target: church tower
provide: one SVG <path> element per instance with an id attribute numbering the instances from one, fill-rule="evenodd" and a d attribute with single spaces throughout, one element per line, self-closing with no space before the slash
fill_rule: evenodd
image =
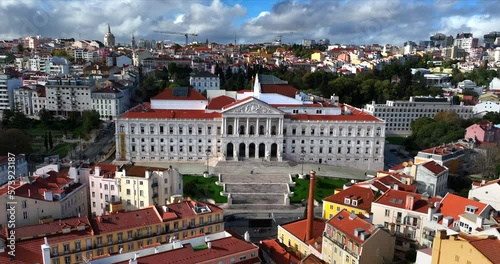
<path id="1" fill-rule="evenodd" d="M 131 48 L 132 50 L 136 49 L 136 42 L 135 37 L 132 33 L 131 42 Z"/>
<path id="2" fill-rule="evenodd" d="M 108 23 L 108 31 L 104 36 L 104 43 L 105 47 L 112 48 L 115 46 L 115 38 L 113 34 L 112 34 L 110 29 L 110 25 Z"/>

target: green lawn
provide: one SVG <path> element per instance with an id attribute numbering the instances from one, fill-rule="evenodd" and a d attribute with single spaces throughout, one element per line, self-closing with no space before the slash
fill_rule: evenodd
<path id="1" fill-rule="evenodd" d="M 391 144 L 400 145 L 404 145 L 406 139 L 405 137 L 401 137 L 396 136 L 392 137 L 386 137 L 385 140 L 389 142 Z"/>
<path id="2" fill-rule="evenodd" d="M 207 198 L 213 199 L 216 203 L 227 203 L 227 197 L 221 196 L 220 194 L 223 190 L 223 186 L 218 186 L 214 183 L 218 180 L 218 177 L 205 178 L 201 176 L 187 175 L 183 175 L 184 195 L 186 197 L 188 196 L 196 200 L 200 199 Z"/>
<path id="3" fill-rule="evenodd" d="M 48 154 L 49 156 L 54 155 L 59 155 L 60 158 L 65 158 L 68 153 L 76 146 L 76 143 L 62 143 L 57 145 L 56 145 L 53 150 L 49 153 Z"/>
<path id="4" fill-rule="evenodd" d="M 316 177 L 315 200 L 320 201 L 324 198 L 333 194 L 336 188 L 342 188 L 344 184 L 348 182 L 347 180 L 325 177 Z M 309 180 L 299 179 L 293 179 L 296 184 L 292 190 L 294 194 L 290 199 L 290 203 L 300 203 L 303 199 L 307 199 L 309 192 Z"/>

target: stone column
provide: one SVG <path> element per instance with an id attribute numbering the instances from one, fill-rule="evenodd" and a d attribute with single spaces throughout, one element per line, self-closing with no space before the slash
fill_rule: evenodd
<path id="1" fill-rule="evenodd" d="M 259 118 L 256 119 L 256 124 L 254 136 L 258 136 L 259 134 Z"/>
<path id="2" fill-rule="evenodd" d="M 245 158 L 247 159 L 251 158 L 249 156 L 249 145 L 251 144 L 246 144 L 245 149 Z"/>
<path id="3" fill-rule="evenodd" d="M 283 131 L 282 126 L 282 120 L 280 117 L 278 120 L 278 128 L 277 135 L 282 135 L 282 129 Z"/>
<path id="4" fill-rule="evenodd" d="M 237 135 L 238 133 L 238 131 L 237 124 L 238 126 L 237 122 L 237 118 L 234 118 L 233 125 L 233 135 Z"/>
<path id="5" fill-rule="evenodd" d="M 250 132 L 249 127 L 249 120 L 248 116 L 246 122 L 246 126 L 245 131 L 246 129 L 245 133 L 248 137 L 249 134 L 249 130 Z"/>
<path id="6" fill-rule="evenodd" d="M 236 118 L 236 126 L 237 130 L 235 131 L 236 133 L 234 134 L 239 135 L 239 127 L 240 123 L 239 122 L 239 118 Z"/>
<path id="7" fill-rule="evenodd" d="M 221 132 L 222 136 L 224 136 L 226 131 L 226 127 L 227 121 L 226 123 L 226 118 L 223 117 L 222 120 L 222 125 L 221 130 L 222 128 Z"/>
<path id="8" fill-rule="evenodd" d="M 267 118 L 266 119 L 265 134 L 266 136 L 270 134 L 270 120 L 271 119 Z"/>

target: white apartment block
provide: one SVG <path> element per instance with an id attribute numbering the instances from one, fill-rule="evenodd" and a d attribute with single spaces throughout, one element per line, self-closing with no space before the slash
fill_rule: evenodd
<path id="1" fill-rule="evenodd" d="M 92 100 L 92 109 L 97 111 L 103 121 L 114 120 L 121 114 L 128 110 L 130 101 L 129 93 L 129 89 L 122 90 L 117 88 L 111 87 L 103 87 L 105 88 L 98 89 L 92 92 L 91 96 Z"/>
<path id="2" fill-rule="evenodd" d="M 170 204 L 174 199 L 183 195 L 183 189 L 182 176 L 177 169 L 169 168 L 159 168 L 139 166 L 129 164 L 120 166 L 105 164 L 97 164 L 94 167 L 80 170 L 81 174 L 88 178 L 90 201 L 90 208 L 93 215 L 100 216 L 111 210 L 110 205 L 116 206 L 128 211 L 142 209 L 152 205 L 163 205 Z"/>
<path id="3" fill-rule="evenodd" d="M 416 164 L 412 166 L 412 175 L 415 175 L 415 178 L 417 190 L 418 193 L 426 193 L 431 196 L 443 196 L 448 193 L 447 184 L 449 170 L 435 161 L 428 161 L 428 162 Z"/>
<path id="4" fill-rule="evenodd" d="M 46 107 L 45 87 L 40 85 L 33 86 L 24 86 L 17 89 L 14 92 L 15 105 L 17 109 L 21 111 L 27 116 L 31 118 L 39 118 L 39 112 Z"/>
<path id="5" fill-rule="evenodd" d="M 22 86 L 22 79 L 8 73 L 4 71 L 0 75 L 0 112 L 7 109 L 11 110 L 14 106 L 14 90 Z"/>
<path id="6" fill-rule="evenodd" d="M 91 80 L 67 79 L 49 79 L 46 88 L 46 109 L 59 115 L 67 115 L 68 112 L 75 111 L 81 112 L 89 110 L 92 110 L 92 103 L 91 94 L 94 89 L 94 82 Z"/>
<path id="7" fill-rule="evenodd" d="M 205 72 L 200 72 L 190 77 L 190 85 L 194 87 L 197 91 L 201 93 L 207 90 L 219 90 L 220 88 L 220 80 L 218 76 L 209 72 L 203 71 Z"/>
<path id="8" fill-rule="evenodd" d="M 0 188 L 0 208 L 9 208 L 7 202 L 11 202 L 8 193 L 9 188 L 14 188 L 16 207 L 15 213 L 16 227 L 37 224 L 44 220 L 49 221 L 53 219 L 61 219 L 80 215 L 86 217 L 88 210 L 88 199 L 87 195 L 88 191 L 86 184 L 79 182 L 79 177 L 76 173 L 72 173 L 66 169 L 59 170 L 57 166 L 56 170 L 51 170 L 45 173 L 36 175 L 40 177 L 28 181 L 26 177 L 17 180 L 15 184 Z M 5 227 L 8 221 L 8 215 L 3 213 L 0 219 L 0 226 Z"/>
<path id="9" fill-rule="evenodd" d="M 475 105 L 474 106 L 473 110 L 474 114 L 479 114 L 483 115 L 487 113 L 488 112 L 493 112 L 500 113 L 500 102 L 491 100 L 487 100 L 489 101 L 479 101 L 479 103 Z"/>
<path id="10" fill-rule="evenodd" d="M 376 104 L 374 101 L 370 104 L 365 105 L 365 111 L 386 122 L 385 131 L 386 135 L 411 135 L 411 122 L 421 117 L 426 117 L 433 118 L 438 112 L 452 111 L 454 112 L 463 119 L 468 119 L 472 117 L 473 113 L 473 106 L 455 105 L 451 104 L 450 98 L 418 97 L 410 97 L 410 100 L 406 101 L 401 100 L 393 101 L 389 100 L 384 104 Z"/>
<path id="11" fill-rule="evenodd" d="M 108 212 L 110 208 L 110 204 L 115 202 L 120 201 L 119 189 L 116 183 L 115 175 L 116 169 L 116 165 L 102 164 L 98 164 L 89 171 L 88 176 L 88 181 L 90 202 L 89 206 L 91 210 L 92 215 L 96 216 L 100 216 L 104 215 L 107 210 Z"/>
<path id="12" fill-rule="evenodd" d="M 90 51 L 79 49 L 75 50 L 74 51 L 74 57 L 75 61 L 82 60 L 82 61 L 93 62 L 99 58 L 99 53 L 96 51 Z"/>
<path id="13" fill-rule="evenodd" d="M 372 170 L 382 169 L 383 163 L 384 137 L 385 125 L 383 121 L 359 109 L 338 103 L 338 96 L 328 101 L 301 101 L 296 89 L 286 84 L 261 84 L 257 76 L 253 92 L 238 93 L 237 99 L 224 96 L 215 97 L 209 102 L 194 89 L 181 88 L 167 89 L 148 103 L 142 104 L 128 111 L 119 117 L 116 124 L 117 160 L 142 161 L 197 161 L 206 160 L 208 154 L 210 161 L 239 160 L 257 160 L 278 161 L 289 160 L 298 162 L 303 161 L 324 164 L 353 167 L 361 167 Z"/>
<path id="14" fill-rule="evenodd" d="M 487 204 L 491 205 L 495 210 L 500 211 L 500 180 L 498 179 L 487 182 L 484 180 L 480 183 L 473 182 L 471 191 L 469 190 L 468 198 L 477 201 Z"/>

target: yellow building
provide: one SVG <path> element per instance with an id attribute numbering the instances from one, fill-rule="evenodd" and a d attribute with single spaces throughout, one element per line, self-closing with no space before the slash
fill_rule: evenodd
<path id="1" fill-rule="evenodd" d="M 366 188 L 357 186 L 353 186 L 343 190 L 335 190 L 334 195 L 329 196 L 323 199 L 323 203 L 322 218 L 329 219 L 344 209 L 351 213 L 358 214 L 362 214 L 366 216 L 370 215 L 371 205 L 374 198 L 374 193 L 370 188 Z"/>
<path id="2" fill-rule="evenodd" d="M 134 251 L 148 245 L 156 243 L 166 243 L 174 239 L 184 239 L 206 233 L 219 232 L 223 230 L 223 210 L 214 205 L 190 200 L 168 205 L 158 209 L 153 206 L 135 211 L 123 212 L 91 218 L 83 217 L 64 219 L 48 223 L 18 228 L 14 229 L 16 236 L 16 252 L 24 252 L 28 254 L 20 254 L 16 259 L 23 263 L 43 263 L 40 245 L 47 244 L 50 249 L 50 263 L 57 264 L 62 263 L 66 264 L 79 262 L 101 256 L 111 255 L 120 252 Z M 0 254 L 0 263 L 9 258 L 7 251 Z M 6 234 L 11 231 L 5 229 Z M 47 239 L 46 244 L 43 237 Z"/>
<path id="3" fill-rule="evenodd" d="M 323 54 L 321 51 L 315 51 L 315 52 L 311 54 L 311 60 L 314 61 L 322 62 L 325 58 L 324 52 Z"/>
<path id="4" fill-rule="evenodd" d="M 319 218 L 315 218 L 313 222 L 312 239 L 306 241 L 306 233 L 307 219 L 303 219 L 295 221 L 282 225 L 278 225 L 278 240 L 289 249 L 297 255 L 297 257 L 302 258 L 310 254 L 311 250 L 310 245 L 314 243 L 319 237 L 320 239 L 325 226 L 325 220 Z"/>
<path id="5" fill-rule="evenodd" d="M 500 263 L 500 240 L 494 236 L 474 236 L 461 233 L 461 234 L 449 236 L 446 235 L 446 230 L 439 230 L 434 239 L 432 250 L 432 264 L 446 264 L 450 263 L 465 264 L 492 264 Z"/>
<path id="6" fill-rule="evenodd" d="M 365 220 L 345 210 L 343 210 L 326 222 L 326 227 L 323 235 L 321 255 L 322 253 L 322 259 L 328 263 L 345 264 L 362 264 L 367 263 L 374 264 L 391 263 L 394 256 L 395 242 L 395 238 L 386 230 L 376 226 Z"/>

